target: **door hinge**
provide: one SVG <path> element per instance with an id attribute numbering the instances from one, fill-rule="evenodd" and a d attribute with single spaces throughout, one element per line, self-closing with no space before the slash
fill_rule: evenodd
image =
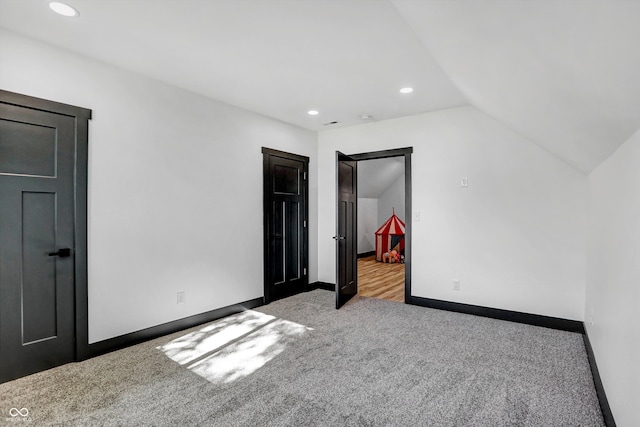
<path id="1" fill-rule="evenodd" d="M 306 228 L 307 226 L 307 222 L 305 219 L 303 222 L 303 227 Z"/>
<path id="2" fill-rule="evenodd" d="M 307 269 L 305 268 L 303 268 L 303 275 L 307 276 L 306 275 L 307 273 Z"/>
<path id="3" fill-rule="evenodd" d="M 307 173 L 305 172 L 303 172 L 303 180 L 306 180 L 307 178 Z"/>

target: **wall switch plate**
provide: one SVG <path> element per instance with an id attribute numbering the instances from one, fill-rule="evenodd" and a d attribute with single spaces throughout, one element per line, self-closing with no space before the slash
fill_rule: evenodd
<path id="1" fill-rule="evenodd" d="M 465 176 L 461 178 L 461 187 L 468 187 L 468 177 Z"/>
<path id="2" fill-rule="evenodd" d="M 185 292 L 183 291 L 181 291 L 177 293 L 177 304 L 181 304 L 185 303 Z"/>
<path id="3" fill-rule="evenodd" d="M 421 218 L 420 211 L 414 211 L 414 221 L 418 222 L 422 219 L 419 218 Z"/>
<path id="4" fill-rule="evenodd" d="M 453 282 L 453 287 L 451 288 L 455 291 L 459 291 L 460 289 L 460 280 L 456 279 L 455 279 L 451 282 Z"/>

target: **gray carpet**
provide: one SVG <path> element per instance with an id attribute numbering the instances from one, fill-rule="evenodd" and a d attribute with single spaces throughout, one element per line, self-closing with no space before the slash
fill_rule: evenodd
<path id="1" fill-rule="evenodd" d="M 389 426 L 604 426 L 581 336 L 577 334 L 407 305 L 387 301 L 357 297 L 337 312 L 334 308 L 334 293 L 316 289 L 257 309 L 76 364 L 71 364 L 0 385 L 0 424 L 16 425 L 9 414 L 10 408 L 28 408 L 31 425 L 55 425 L 280 426 L 328 425 Z"/>

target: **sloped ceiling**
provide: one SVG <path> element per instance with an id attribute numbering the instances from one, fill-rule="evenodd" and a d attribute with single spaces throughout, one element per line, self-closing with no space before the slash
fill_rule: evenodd
<path id="1" fill-rule="evenodd" d="M 376 199 L 399 178 L 404 175 L 404 157 L 394 157 L 392 158 L 377 159 L 362 161 L 358 161 L 358 198 L 372 198 Z"/>
<path id="2" fill-rule="evenodd" d="M 517 132 L 586 173 L 604 160 L 640 127 L 640 1 L 591 1 L 587 0 L 537 1 L 494 0 L 488 1 L 427 1 L 393 0 L 394 4 L 430 53 L 472 105 L 501 121 Z"/>
<path id="3" fill-rule="evenodd" d="M 589 172 L 640 127 L 640 2 L 619 0 L 598 1 L 580 0 L 519 1 L 513 0 L 442 1 L 438 0 L 153 0 L 67 0 L 80 11 L 80 18 L 63 18 L 52 13 L 44 0 L 0 0 L 0 27 L 235 105 L 315 131 L 363 123 L 363 114 L 380 120 L 471 104 L 583 172 Z M 414 93 L 402 96 L 397 90 L 405 85 L 415 87 Z M 306 115 L 308 109 L 320 110 L 318 117 Z M 324 125 L 335 120 L 338 125 Z"/>

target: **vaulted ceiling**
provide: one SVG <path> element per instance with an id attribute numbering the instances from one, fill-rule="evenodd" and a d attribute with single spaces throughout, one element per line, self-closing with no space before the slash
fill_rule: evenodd
<path id="1" fill-rule="evenodd" d="M 585 172 L 590 171 L 640 128 L 640 1 L 594 1 L 584 0 L 532 1 L 496 0 L 476 2 L 472 1 L 414 1 L 398 0 L 393 3 L 454 84 L 472 105 L 499 120 L 517 132 Z"/>
<path id="2" fill-rule="evenodd" d="M 0 0 L 0 26 L 5 28 L 236 106 L 316 131 L 467 105 L 472 105 L 587 174 L 640 127 L 640 2 L 620 0 L 565 0 L 533 1 L 504 0 L 452 1 L 428 0 L 150 0 L 68 0 L 81 14 L 76 19 L 64 18 L 49 11 L 45 0 Z M 400 87 L 413 86 L 414 93 L 399 94 Z M 321 112 L 316 117 L 306 114 L 311 108 Z"/>
<path id="3" fill-rule="evenodd" d="M 362 161 L 358 161 L 358 198 L 370 198 L 377 199 L 392 185 L 401 177 L 404 176 L 404 157 L 393 157 L 389 158 L 377 159 Z"/>

